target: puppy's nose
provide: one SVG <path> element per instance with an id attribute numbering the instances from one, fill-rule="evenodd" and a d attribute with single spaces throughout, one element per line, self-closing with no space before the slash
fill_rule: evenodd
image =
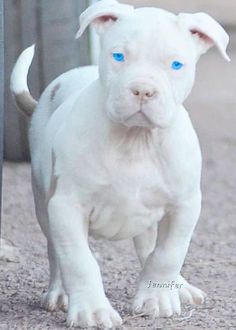
<path id="1" fill-rule="evenodd" d="M 147 101 L 151 99 L 155 96 L 156 96 L 157 92 L 157 91 L 154 86 L 150 85 L 142 84 L 144 85 L 134 85 L 130 88 L 133 95 L 142 100 L 146 100 Z"/>

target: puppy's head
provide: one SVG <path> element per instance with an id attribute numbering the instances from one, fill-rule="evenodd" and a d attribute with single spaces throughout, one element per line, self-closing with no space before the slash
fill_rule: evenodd
<path id="1" fill-rule="evenodd" d="M 177 16 L 169 12 L 155 8 L 146 8 L 134 9 L 132 6 L 121 4 L 114 0 L 102 0 L 86 10 L 80 17 L 80 29 L 77 35 L 79 37 L 90 23 L 94 26 L 101 39 L 101 48 L 99 64 L 101 81 L 105 87 L 107 103 L 106 108 L 109 117 L 114 121 L 119 122 L 127 126 L 158 127 L 165 127 L 169 125 L 177 110 L 189 94 L 193 85 L 195 74 L 195 67 L 200 55 L 206 52 L 211 47 L 215 45 L 225 59 L 229 60 L 226 50 L 229 39 L 227 34 L 221 26 L 212 18 L 208 15 L 203 13 L 191 14 L 181 14 Z"/>

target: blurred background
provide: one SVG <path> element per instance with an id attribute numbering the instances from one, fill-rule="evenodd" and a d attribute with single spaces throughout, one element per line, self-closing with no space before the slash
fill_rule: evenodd
<path id="1" fill-rule="evenodd" d="M 75 40 L 75 34 L 78 28 L 78 19 L 81 12 L 88 6 L 91 1 L 83 0 L 71 0 L 67 1 L 61 0 L 6 0 L 5 5 L 5 77 L 5 138 L 4 143 L 5 159 L 18 161 L 29 160 L 28 142 L 27 135 L 28 128 L 25 120 L 16 110 L 12 100 L 9 88 L 9 80 L 12 68 L 21 51 L 30 45 L 36 43 L 36 53 L 30 73 L 29 85 L 32 93 L 37 99 L 49 82 L 57 76 L 69 69 L 81 65 L 89 64 L 91 60 L 90 57 L 90 44 L 86 32 L 80 42 Z"/>

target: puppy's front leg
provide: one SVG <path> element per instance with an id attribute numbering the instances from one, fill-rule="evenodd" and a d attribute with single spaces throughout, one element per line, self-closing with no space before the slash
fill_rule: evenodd
<path id="1" fill-rule="evenodd" d="M 113 309 L 104 293 L 103 285 L 99 267 L 88 246 L 88 224 L 83 214 L 82 208 L 80 206 L 77 198 L 74 198 L 72 194 L 64 193 L 56 193 L 51 199 L 48 204 L 49 224 L 50 235 L 56 254 L 61 271 L 63 283 L 66 292 L 69 298 L 69 303 L 67 321 L 68 326 L 77 325 L 83 327 L 92 326 L 111 327 L 120 325 L 121 319 L 117 312 Z"/>
<path id="2" fill-rule="evenodd" d="M 196 192 L 191 198 L 172 209 L 169 214 L 164 220 L 160 222 L 157 243 L 155 250 L 148 258 L 140 277 L 140 282 L 133 304 L 133 308 L 135 312 L 147 312 L 147 314 L 153 314 L 157 316 L 170 316 L 174 313 L 180 314 L 181 310 L 180 302 L 200 303 L 204 301 L 204 293 L 200 290 L 192 286 L 185 281 L 180 274 L 180 271 L 184 261 L 193 231 L 199 217 L 201 206 L 201 194 Z"/>
<path id="3" fill-rule="evenodd" d="M 143 268 L 146 261 L 148 257 L 154 249 L 156 244 L 157 236 L 157 223 L 155 223 L 143 233 L 137 236 L 135 236 L 133 240 L 140 263 L 142 267 Z"/>

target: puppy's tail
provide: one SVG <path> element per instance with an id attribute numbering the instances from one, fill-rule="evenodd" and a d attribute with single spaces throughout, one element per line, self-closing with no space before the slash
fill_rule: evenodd
<path id="1" fill-rule="evenodd" d="M 33 98 L 29 91 L 27 83 L 28 72 L 34 56 L 35 49 L 35 45 L 33 45 L 23 51 L 17 60 L 12 72 L 10 82 L 10 88 L 12 92 L 15 101 L 18 108 L 26 117 L 30 118 L 32 115 L 37 105 L 37 101 Z"/>

